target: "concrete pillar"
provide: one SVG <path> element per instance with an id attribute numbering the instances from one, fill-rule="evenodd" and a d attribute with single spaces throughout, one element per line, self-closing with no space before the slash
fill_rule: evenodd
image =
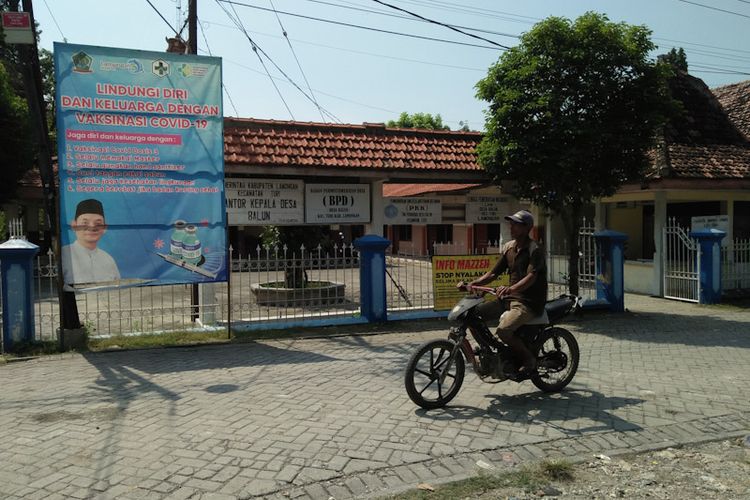
<path id="1" fill-rule="evenodd" d="M 383 188 L 384 180 L 379 180 L 370 182 L 371 208 L 371 222 L 365 226 L 365 232 L 371 235 L 383 236 L 383 225 L 385 224 L 384 207 Z"/>
<path id="2" fill-rule="evenodd" d="M 13 238 L 0 245 L 0 269 L 2 276 L 2 300 L 3 350 L 11 350 L 14 344 L 33 341 L 35 332 L 33 285 L 33 259 L 39 250 L 38 246 L 23 239 Z"/>
<path id="3" fill-rule="evenodd" d="M 624 243 L 627 239 L 627 234 L 609 230 L 595 232 L 593 236 L 597 242 L 596 275 L 597 302 L 606 302 L 609 306 L 610 310 L 614 312 L 624 312 Z"/>
<path id="4" fill-rule="evenodd" d="M 199 293 L 199 299 L 200 313 L 199 320 L 202 325 L 207 326 L 216 325 L 217 307 L 218 302 L 216 296 L 216 291 L 218 283 L 198 283 Z"/>
<path id="5" fill-rule="evenodd" d="M 383 322 L 387 320 L 386 290 L 385 275 L 386 268 L 385 251 L 392 242 L 377 235 L 366 235 L 354 241 L 355 248 L 359 251 L 360 259 L 360 285 L 361 315 L 370 322 Z"/>
<path id="6" fill-rule="evenodd" d="M 606 207 L 599 199 L 594 204 L 595 210 L 594 223 L 594 227 L 596 231 L 603 231 L 606 227 Z"/>
<path id="7" fill-rule="evenodd" d="M 702 304 L 714 304 L 720 302 L 722 293 L 721 280 L 721 241 L 727 234 L 723 231 L 711 228 L 690 232 L 691 237 L 697 239 L 700 246 L 700 250 L 698 266 L 700 285 L 700 291 L 699 302 Z"/>
<path id="8" fill-rule="evenodd" d="M 655 252 L 653 258 L 654 279 L 653 283 L 654 287 L 653 291 L 653 295 L 658 296 L 663 296 L 663 252 L 664 248 L 663 233 L 663 229 L 667 224 L 667 193 L 664 191 L 655 192 L 654 209 L 654 238 Z"/>

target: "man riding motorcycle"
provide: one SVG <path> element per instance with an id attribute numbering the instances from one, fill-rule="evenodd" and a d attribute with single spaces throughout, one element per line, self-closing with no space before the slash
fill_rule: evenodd
<path id="1" fill-rule="evenodd" d="M 532 374 L 536 369 L 536 361 L 534 356 L 514 333 L 519 328 L 535 317 L 543 313 L 547 295 L 546 259 L 543 248 L 529 236 L 534 224 L 533 215 L 527 211 L 521 210 L 504 218 L 510 222 L 510 230 L 513 240 L 504 245 L 501 251 L 501 256 L 494 268 L 482 276 L 467 284 L 461 282 L 456 287 L 470 291 L 472 286 L 479 286 L 491 282 L 507 271 L 510 273 L 510 285 L 497 287 L 497 298 L 478 306 L 480 316 L 486 321 L 501 318 L 496 333 L 499 338 L 514 351 L 523 364 L 519 372 L 525 374 Z"/>

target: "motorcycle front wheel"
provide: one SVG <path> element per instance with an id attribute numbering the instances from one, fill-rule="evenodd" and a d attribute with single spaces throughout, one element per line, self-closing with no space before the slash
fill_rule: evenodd
<path id="1" fill-rule="evenodd" d="M 546 330 L 536 345 L 537 366 L 537 373 L 531 378 L 532 382 L 536 387 L 545 392 L 558 392 L 570 383 L 577 371 L 580 356 L 578 344 L 574 336 L 567 330 L 558 327 Z"/>
<path id="2" fill-rule="evenodd" d="M 419 406 L 425 409 L 431 409 L 443 407 L 456 396 L 462 385 L 465 372 L 465 362 L 462 354 L 459 349 L 451 361 L 451 354 L 456 344 L 449 340 L 442 339 L 425 342 L 411 357 L 405 371 L 405 385 L 406 391 L 412 401 Z"/>

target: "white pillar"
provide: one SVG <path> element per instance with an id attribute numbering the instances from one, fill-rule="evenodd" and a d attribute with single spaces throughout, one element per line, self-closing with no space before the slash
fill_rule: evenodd
<path id="1" fill-rule="evenodd" d="M 595 210 L 594 223 L 594 227 L 596 231 L 600 231 L 606 229 L 606 208 L 604 204 L 598 199 L 594 204 Z"/>
<path id="2" fill-rule="evenodd" d="M 198 283 L 199 293 L 199 304 L 200 308 L 199 321 L 201 325 L 205 326 L 216 325 L 217 302 L 216 291 L 217 283 Z"/>
<path id="3" fill-rule="evenodd" d="M 664 191 L 659 191 L 655 193 L 654 206 L 654 238 L 655 252 L 653 258 L 654 279 L 653 286 L 653 294 L 656 296 L 663 296 L 663 252 L 664 248 L 663 235 L 663 229 L 667 223 L 667 193 Z"/>
<path id="4" fill-rule="evenodd" d="M 370 234 L 384 237 L 383 231 L 384 219 L 384 210 L 383 187 L 384 181 L 380 180 L 370 182 L 371 210 L 371 222 L 366 225 L 366 234 Z"/>

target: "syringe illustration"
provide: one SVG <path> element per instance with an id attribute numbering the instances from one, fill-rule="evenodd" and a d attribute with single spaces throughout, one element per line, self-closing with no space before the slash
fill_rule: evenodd
<path id="1" fill-rule="evenodd" d="M 155 253 L 166 261 L 177 266 L 213 279 L 216 279 L 217 274 L 203 269 L 196 265 L 189 263 L 184 260 L 173 257 L 170 255 L 157 252 Z"/>

